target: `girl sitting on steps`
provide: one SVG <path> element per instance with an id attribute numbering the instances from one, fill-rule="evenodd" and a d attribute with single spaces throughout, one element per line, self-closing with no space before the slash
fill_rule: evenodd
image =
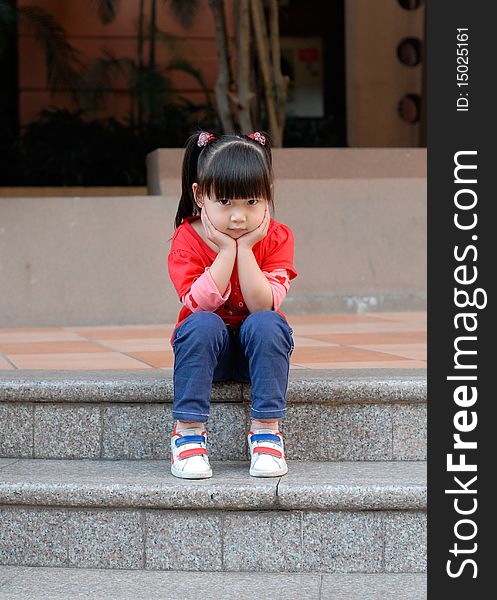
<path id="1" fill-rule="evenodd" d="M 268 136 L 259 132 L 247 136 L 225 135 L 218 137 L 206 132 L 197 132 L 187 140 L 182 172 L 182 193 L 175 220 L 175 230 L 168 259 L 169 275 L 183 305 L 171 338 L 174 355 L 174 387 L 173 418 L 175 422 L 171 439 L 171 473 L 177 477 L 194 479 L 212 477 L 212 470 L 208 459 L 206 423 L 209 416 L 212 381 L 234 381 L 252 383 L 251 426 L 248 435 L 248 445 L 251 458 L 250 475 L 258 477 L 280 476 L 287 473 L 283 436 L 278 429 L 278 420 L 285 416 L 290 357 L 294 347 L 292 331 L 284 316 L 278 309 L 297 273 L 293 266 L 294 240 L 291 228 L 270 218 L 270 206 L 274 215 L 272 158 Z"/>

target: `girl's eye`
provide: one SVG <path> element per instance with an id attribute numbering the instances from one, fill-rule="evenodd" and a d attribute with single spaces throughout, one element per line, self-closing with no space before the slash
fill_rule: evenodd
<path id="1" fill-rule="evenodd" d="M 251 202 L 253 203 L 255 203 L 251 205 L 255 205 L 259 202 L 258 201 L 257 199 L 253 199 L 248 201 L 250 202 L 249 203 L 251 203 Z"/>
<path id="2" fill-rule="evenodd" d="M 224 205 L 226 206 L 227 205 L 223 203 L 226 203 L 230 201 L 226 199 L 220 199 L 219 202 Z"/>

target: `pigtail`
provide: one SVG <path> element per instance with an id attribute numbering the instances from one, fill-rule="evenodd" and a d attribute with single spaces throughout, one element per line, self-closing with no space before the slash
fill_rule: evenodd
<path id="1" fill-rule="evenodd" d="M 269 134 L 265 132 L 263 132 L 264 135 L 266 139 L 265 148 L 268 159 L 269 164 L 272 169 L 272 152 L 271 147 L 272 149 L 272 143 L 271 138 Z"/>
<path id="2" fill-rule="evenodd" d="M 271 149 L 272 143 L 270 135 L 264 131 L 260 131 L 250 134 L 241 136 L 245 139 L 258 147 L 264 149 L 264 156 L 266 157 L 268 168 L 270 173 L 271 181 L 273 178 L 272 153 Z M 272 210 L 272 215 L 274 219 L 275 211 L 273 195 L 271 192 L 270 207 L 270 212 Z"/>
<path id="3" fill-rule="evenodd" d="M 197 179 L 197 165 L 199 155 L 203 148 L 198 146 L 197 142 L 202 131 L 198 131 L 189 137 L 185 145 L 185 151 L 182 168 L 182 191 L 175 219 L 175 229 L 179 227 L 185 217 L 192 216 L 197 214 L 197 206 L 194 200 L 193 194 L 192 185 Z"/>

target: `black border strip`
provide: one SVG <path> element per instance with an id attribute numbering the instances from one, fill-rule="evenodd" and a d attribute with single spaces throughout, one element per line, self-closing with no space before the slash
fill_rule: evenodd
<path id="1" fill-rule="evenodd" d="M 490 581 L 492 568 L 494 519 L 491 486 L 493 482 L 495 447 L 490 440 L 497 440 L 496 403 L 497 365 L 494 348 L 497 331 L 493 310 L 497 272 L 497 254 L 491 210 L 495 201 L 495 191 L 491 189 L 497 169 L 497 152 L 493 146 L 495 101 L 490 92 L 496 70 L 493 47 L 496 23 L 491 14 L 492 2 L 480 0 L 453 0 L 449 2 L 427 0 L 427 81 L 428 103 L 427 117 L 428 175 L 428 546 L 428 598 L 436 598 L 448 591 L 450 600 L 486 598 L 493 588 Z M 465 463 L 476 467 L 476 471 L 448 471 L 447 454 L 452 454 L 453 464 Z M 468 300 L 475 301 L 476 306 L 456 306 L 455 289 L 467 292 Z M 477 167 L 458 171 L 460 182 L 454 182 L 455 153 L 468 151 L 474 154 L 457 154 L 458 163 Z M 477 444 L 477 448 L 454 449 L 454 434 L 459 434 L 464 442 Z M 468 46 L 458 45 L 458 28 L 468 28 Z M 453 220 L 456 211 L 461 225 L 473 224 L 475 214 L 478 222 L 470 229 L 459 229 Z M 460 60 L 458 71 L 458 49 L 468 48 L 467 61 Z M 468 74 L 467 85 L 458 86 L 457 74 Z M 457 330 L 454 320 L 461 313 L 472 313 L 475 317 L 459 317 Z M 460 354 L 455 365 L 456 347 L 473 353 Z M 473 208 L 457 208 L 456 203 L 469 206 L 472 198 L 476 201 Z M 456 298 L 460 305 L 467 303 L 463 292 Z M 457 101 L 463 109 L 466 97 L 469 101 L 468 110 L 458 110 Z M 459 509 L 474 512 L 463 515 L 456 512 L 456 504 Z M 466 283 L 455 281 L 455 270 L 458 266 L 457 276 Z M 468 393 L 468 402 L 464 405 L 465 389 Z M 448 569 L 458 576 L 450 578 Z M 467 379 L 447 379 L 455 376 Z"/>

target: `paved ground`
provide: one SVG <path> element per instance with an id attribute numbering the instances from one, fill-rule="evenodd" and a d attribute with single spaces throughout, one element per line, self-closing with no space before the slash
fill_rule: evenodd
<path id="1" fill-rule="evenodd" d="M 173 367 L 174 356 L 169 340 L 174 323 L 151 325 L 109 326 L 85 326 L 0 329 L 0 370 L 32 369 L 55 370 L 121 370 L 164 369 Z M 291 358 L 291 369 L 297 369 L 426 368 L 426 312 L 384 312 L 357 315 L 352 314 L 314 315 L 287 315 L 287 319 L 294 331 L 295 348 Z"/>

